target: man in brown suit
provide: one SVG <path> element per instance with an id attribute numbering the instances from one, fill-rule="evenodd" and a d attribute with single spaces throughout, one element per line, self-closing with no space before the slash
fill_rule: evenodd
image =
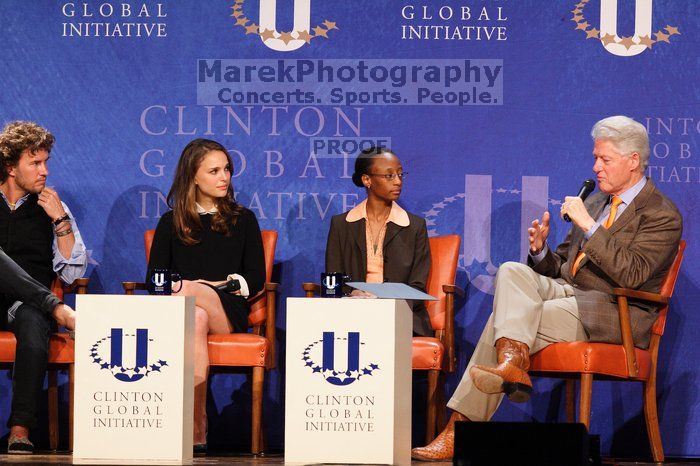
<path id="1" fill-rule="evenodd" d="M 491 418 L 505 394 L 514 402 L 529 400 L 532 385 L 527 373 L 530 355 L 555 342 L 570 341 L 591 341 L 621 343 L 621 338 L 617 308 L 610 291 L 617 286 L 657 293 L 678 248 L 682 227 L 681 217 L 673 203 L 660 192 L 644 174 L 649 159 L 649 144 L 646 128 L 628 117 L 614 116 L 599 121 L 592 129 L 594 165 L 600 191 L 585 202 L 578 197 L 566 197 L 559 213 L 570 216 L 573 225 L 564 242 L 553 251 L 547 245 L 550 218 L 547 212 L 529 228 L 530 254 L 527 265 L 510 262 L 502 264 L 497 274 L 493 310 L 460 383 L 448 404 L 454 412 L 446 428 L 429 446 L 413 449 L 413 458 L 427 461 L 446 460 L 452 457 L 454 449 L 454 422 L 462 420 L 486 421 Z M 657 309 L 640 303 L 629 303 L 633 337 L 637 347 L 647 348 Z"/>

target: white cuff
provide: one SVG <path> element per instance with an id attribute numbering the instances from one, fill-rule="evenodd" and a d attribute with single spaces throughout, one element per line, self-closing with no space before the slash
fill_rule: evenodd
<path id="1" fill-rule="evenodd" d="M 240 295 L 246 298 L 248 298 L 250 293 L 249 292 L 249 288 L 247 283 L 245 279 L 239 274 L 230 274 L 227 276 L 227 280 L 238 280 L 240 284 Z"/>

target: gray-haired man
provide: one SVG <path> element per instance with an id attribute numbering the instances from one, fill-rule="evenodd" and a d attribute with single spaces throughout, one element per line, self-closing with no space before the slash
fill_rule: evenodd
<path id="1" fill-rule="evenodd" d="M 497 274 L 493 310 L 460 383 L 447 405 L 454 411 L 447 427 L 429 446 L 413 449 L 412 458 L 429 461 L 446 461 L 454 455 L 454 421 L 488 421 L 506 394 L 511 401 L 521 402 L 529 399 L 532 386 L 528 373 L 530 355 L 555 342 L 588 341 L 620 343 L 621 339 L 617 306 L 610 298 L 612 288 L 619 287 L 658 292 L 677 250 L 682 230 L 682 219 L 674 204 L 660 192 L 644 174 L 649 159 L 649 144 L 646 128 L 628 117 L 615 116 L 598 121 L 592 129 L 594 168 L 600 191 L 585 202 L 578 197 L 566 197 L 560 211 L 571 218 L 573 225 L 564 242 L 552 251 L 547 245 L 550 216 L 546 211 L 541 219 L 534 220 L 529 230 L 530 252 L 527 265 L 512 262 L 502 263 Z M 656 307 L 630 302 L 630 313 L 635 344 L 642 348 L 648 347 L 651 327 L 656 318 Z"/>

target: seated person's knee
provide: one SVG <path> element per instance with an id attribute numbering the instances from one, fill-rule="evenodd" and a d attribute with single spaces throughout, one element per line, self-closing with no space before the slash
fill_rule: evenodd
<path id="1" fill-rule="evenodd" d="M 201 330 L 206 329 L 208 332 L 209 324 L 209 317 L 207 311 L 201 307 L 197 306 L 195 308 L 195 330 Z"/>
<path id="2" fill-rule="evenodd" d="M 173 282 L 173 289 L 178 291 L 173 291 L 172 295 L 185 296 L 194 296 L 195 290 L 194 291 L 195 286 L 195 282 L 188 280 L 182 280 L 179 282 Z"/>
<path id="3" fill-rule="evenodd" d="M 530 269 L 527 265 L 517 262 L 513 261 L 505 262 L 499 266 L 497 274 L 497 278 L 516 272 L 516 273 L 525 269 Z"/>

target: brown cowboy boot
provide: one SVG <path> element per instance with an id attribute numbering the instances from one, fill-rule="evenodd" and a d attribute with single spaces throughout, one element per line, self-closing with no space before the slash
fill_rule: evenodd
<path id="1" fill-rule="evenodd" d="M 445 428 L 429 445 L 412 449 L 411 455 L 413 459 L 421 461 L 450 461 L 454 453 L 454 438 L 455 422 L 460 421 L 470 421 L 467 417 L 454 410 Z"/>
<path id="2" fill-rule="evenodd" d="M 493 368 L 477 365 L 471 367 L 469 373 L 477 389 L 488 394 L 505 393 L 512 402 L 526 402 L 529 398 L 532 391 L 532 383 L 527 373 L 529 366 L 529 347 L 524 343 L 503 337 L 496 340 L 496 345 L 498 366 Z"/>

